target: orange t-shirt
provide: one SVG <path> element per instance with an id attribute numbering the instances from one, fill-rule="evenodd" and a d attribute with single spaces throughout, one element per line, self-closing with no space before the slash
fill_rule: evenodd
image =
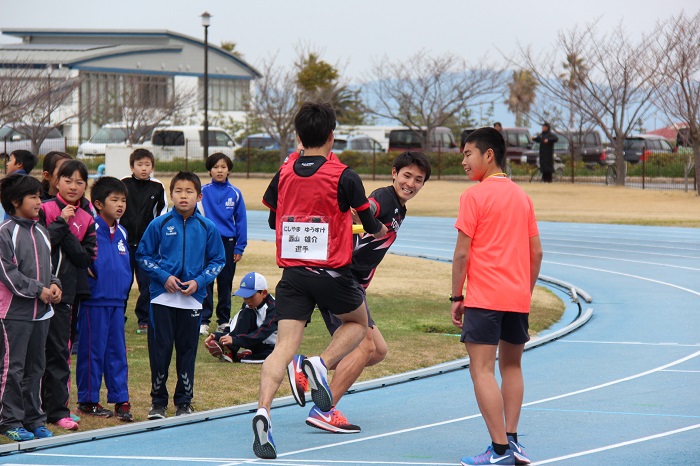
<path id="1" fill-rule="evenodd" d="M 539 234 L 532 201 L 523 190 L 508 178 L 491 177 L 468 189 L 461 195 L 459 212 L 455 227 L 471 238 L 467 272 L 467 285 L 464 306 L 502 311 L 529 313 L 531 300 L 530 285 L 530 252 L 529 239 Z"/>

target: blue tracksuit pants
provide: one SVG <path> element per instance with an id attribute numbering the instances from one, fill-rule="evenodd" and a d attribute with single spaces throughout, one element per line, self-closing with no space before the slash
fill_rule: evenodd
<path id="1" fill-rule="evenodd" d="M 76 370 L 76 374 L 78 393 L 78 403 L 98 403 L 100 399 L 100 391 L 103 375 L 108 394 L 107 403 L 120 403 L 129 401 L 128 384 L 128 372 L 124 328 L 124 307 L 104 307 L 81 304 L 78 314 L 78 350 Z"/>

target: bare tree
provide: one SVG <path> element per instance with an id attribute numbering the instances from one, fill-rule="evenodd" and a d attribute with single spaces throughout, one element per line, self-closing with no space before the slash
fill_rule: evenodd
<path id="1" fill-rule="evenodd" d="M 690 141 L 693 151 L 693 164 L 695 168 L 695 174 L 700 173 L 700 11 L 690 18 L 683 13 L 659 24 L 657 37 L 659 54 L 657 71 L 659 78 L 656 84 L 655 103 L 672 121 L 685 123 L 689 131 Z M 688 163 L 686 175 L 692 165 Z M 700 183 L 696 191 L 700 194 Z"/>
<path id="2" fill-rule="evenodd" d="M 581 29 L 577 28 L 560 33 L 554 50 L 535 57 L 530 47 L 520 47 L 519 66 L 531 71 L 539 83 L 541 92 L 580 113 L 583 119 L 590 119 L 615 144 L 616 162 L 618 171 L 617 184 L 624 186 L 626 167 L 623 157 L 623 140 L 633 131 L 637 122 L 648 114 L 652 105 L 653 83 L 656 67 L 651 39 L 647 35 L 634 43 L 628 38 L 621 24 L 607 35 L 599 33 L 594 22 Z M 580 68 L 573 73 L 563 73 L 561 59 L 573 56 L 587 65 L 585 71 Z M 572 75 L 576 85 L 572 85 Z"/>
<path id="3" fill-rule="evenodd" d="M 294 70 L 276 66 L 276 56 L 263 60 L 260 69 L 263 76 L 256 81 L 255 91 L 251 97 L 250 110 L 254 117 L 259 120 L 267 133 L 278 142 L 280 149 L 280 161 L 284 160 L 288 152 L 291 137 L 295 132 L 293 118 L 300 104 L 300 97 L 297 88 L 296 74 Z"/>
<path id="4" fill-rule="evenodd" d="M 19 103 L 24 102 L 36 93 L 33 84 L 36 75 L 36 71 L 26 64 L 7 65 L 0 70 L 0 127 L 17 119 L 23 110 Z"/>
<path id="5" fill-rule="evenodd" d="M 28 83 L 22 95 L 16 103 L 16 108 L 21 109 L 13 113 L 11 121 L 13 125 L 21 127 L 23 132 L 31 142 L 31 149 L 34 154 L 38 154 L 41 145 L 51 131 L 80 116 L 79 106 L 70 104 L 70 99 L 80 85 L 80 78 L 61 72 L 54 75 L 39 76 L 35 73 L 32 77 L 27 76 Z"/>
<path id="6" fill-rule="evenodd" d="M 444 125 L 469 105 L 482 98 L 503 92 L 505 84 L 503 72 L 482 60 L 479 67 L 469 68 L 465 60 L 458 56 L 447 54 L 435 57 L 421 50 L 407 60 L 391 60 L 386 56 L 374 65 L 370 75 L 372 80 L 366 84 L 370 97 L 370 111 L 376 115 L 395 120 L 413 130 L 422 140 L 425 149 L 430 145 L 428 136 L 434 128 Z"/>

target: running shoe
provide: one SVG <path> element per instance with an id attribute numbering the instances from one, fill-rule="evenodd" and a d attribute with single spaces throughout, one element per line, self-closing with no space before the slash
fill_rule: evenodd
<path id="1" fill-rule="evenodd" d="M 296 354 L 288 366 L 288 376 L 291 388 L 292 394 L 295 400 L 300 406 L 304 407 L 306 402 L 305 396 L 305 392 L 308 391 L 308 380 L 302 369 L 303 362 L 307 359 L 305 356 Z"/>
<path id="2" fill-rule="evenodd" d="M 359 426 L 350 424 L 347 420 L 343 413 L 334 407 L 328 412 L 321 411 L 317 406 L 313 406 L 306 420 L 306 425 L 330 432 L 337 433 L 358 433 L 362 430 Z"/>
<path id="3" fill-rule="evenodd" d="M 69 430 L 78 430 L 79 426 L 71 417 L 67 417 L 58 420 L 54 424 L 64 429 Z"/>
<path id="4" fill-rule="evenodd" d="M 130 410 L 131 407 L 129 402 L 124 402 L 120 403 L 115 403 L 115 414 L 118 419 L 125 422 L 133 422 L 133 416 Z"/>
<path id="5" fill-rule="evenodd" d="M 523 446 L 517 442 L 515 442 L 512 436 L 508 436 L 509 446 L 510 450 L 512 450 L 516 460 L 516 465 L 523 465 L 530 464 L 531 460 L 525 451 Z"/>
<path id="6" fill-rule="evenodd" d="M 7 437 L 14 441 L 19 441 L 17 442 L 24 441 L 32 440 L 35 438 L 34 434 L 28 431 L 23 427 L 16 427 L 18 428 L 11 429 L 4 432 Z"/>
<path id="7" fill-rule="evenodd" d="M 176 416 L 187 415 L 192 414 L 193 410 L 192 406 L 188 403 L 184 403 L 177 405 Z"/>
<path id="8" fill-rule="evenodd" d="M 33 434 L 35 439 L 39 439 L 48 438 L 53 436 L 52 432 L 49 429 L 44 426 L 40 426 L 33 430 Z"/>
<path id="9" fill-rule="evenodd" d="M 139 334 L 147 334 L 148 330 L 148 324 L 143 323 L 139 323 L 138 326 L 136 333 Z"/>
<path id="10" fill-rule="evenodd" d="M 311 391 L 311 397 L 318 408 L 325 412 L 330 411 L 333 405 L 332 393 L 327 382 L 327 369 L 323 361 L 318 355 L 304 360 L 302 364 L 302 369 L 308 380 L 309 387 Z"/>
<path id="11" fill-rule="evenodd" d="M 79 423 L 81 419 L 80 417 L 72 412 L 70 412 L 70 416 L 73 421 L 77 423 Z"/>
<path id="12" fill-rule="evenodd" d="M 469 457 L 466 456 L 461 458 L 461 463 L 463 466 L 472 465 L 493 464 L 491 465 L 516 465 L 515 458 L 512 450 L 508 449 L 503 455 L 496 454 L 493 448 L 493 445 L 489 445 L 486 451 L 480 455 Z"/>
<path id="13" fill-rule="evenodd" d="M 223 352 L 222 346 L 215 340 L 213 339 L 211 340 L 206 340 L 205 339 L 204 344 L 207 349 L 213 357 L 220 358 Z"/>
<path id="14" fill-rule="evenodd" d="M 201 335 L 208 336 L 209 334 L 209 324 L 201 324 L 200 327 L 199 334 Z"/>
<path id="15" fill-rule="evenodd" d="M 256 456 L 263 459 L 275 459 L 277 456 L 276 447 L 273 440 L 271 432 L 271 421 L 265 409 L 261 408 L 257 412 L 253 419 L 252 424 L 254 436 L 253 450 Z"/>
<path id="16" fill-rule="evenodd" d="M 108 418 L 113 416 L 113 412 L 105 408 L 98 403 L 78 403 L 78 410 L 83 413 L 91 416 Z"/>
<path id="17" fill-rule="evenodd" d="M 147 418 L 150 420 L 165 419 L 166 417 L 166 408 L 165 406 L 157 405 L 153 404 L 155 405 L 152 405 Z"/>
<path id="18" fill-rule="evenodd" d="M 228 333 L 229 329 L 229 324 L 227 323 L 223 323 L 225 324 L 221 324 L 217 325 L 216 332 L 223 333 Z"/>

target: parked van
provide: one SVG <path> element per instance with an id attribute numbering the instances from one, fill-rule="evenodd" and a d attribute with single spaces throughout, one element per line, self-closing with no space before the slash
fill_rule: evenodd
<path id="1" fill-rule="evenodd" d="M 408 129 L 399 129 L 390 131 L 389 138 L 389 146 L 388 151 L 395 151 L 400 152 L 413 149 L 421 149 L 422 145 L 421 136 L 415 131 Z M 460 150 L 450 129 L 446 127 L 437 127 L 431 131 L 428 149 L 431 152 L 454 152 L 458 153 Z M 422 129 L 423 137 L 425 137 L 426 130 Z"/>
<path id="2" fill-rule="evenodd" d="M 379 142 L 368 136 L 363 134 L 353 134 L 349 135 L 345 134 L 335 134 L 334 137 L 335 141 L 332 150 L 335 154 L 339 154 L 346 150 L 366 153 L 370 154 L 375 153 L 381 153 L 385 151 Z"/>
<path id="3" fill-rule="evenodd" d="M 150 144 L 146 144 L 156 160 L 172 160 L 177 158 L 200 159 L 204 158 L 204 151 L 202 142 L 204 138 L 204 128 L 200 126 L 170 126 L 154 130 Z M 234 160 L 234 152 L 237 146 L 231 136 L 222 129 L 217 127 L 208 127 L 208 133 L 209 145 L 208 149 L 209 155 L 218 152 L 222 152 Z"/>
<path id="4" fill-rule="evenodd" d="M 25 150 L 32 151 L 31 139 L 29 135 L 38 128 L 18 125 L 13 127 L 7 126 L 0 127 L 0 152 L 9 154 L 16 150 Z M 57 151 L 66 152 L 66 141 L 57 128 L 44 127 L 41 131 L 46 131 L 46 136 L 40 147 L 36 156 L 43 155 L 51 151 Z"/>
<path id="5" fill-rule="evenodd" d="M 527 163 L 527 151 L 532 148 L 532 142 L 528 128 L 512 127 L 510 128 L 503 128 L 502 132 L 506 145 L 506 150 L 505 157 L 512 163 Z M 461 134 L 461 147 L 463 147 L 467 136 L 477 128 L 470 127 L 463 130 Z"/>

